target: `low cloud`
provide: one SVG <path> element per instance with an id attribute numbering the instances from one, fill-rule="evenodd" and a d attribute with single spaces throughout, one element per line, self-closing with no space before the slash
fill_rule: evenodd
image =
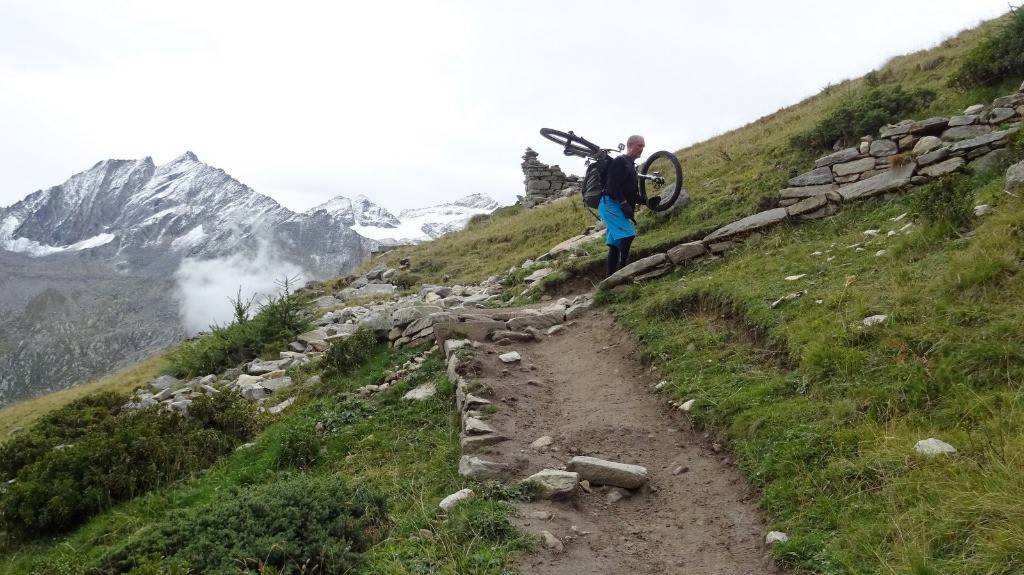
<path id="1" fill-rule="evenodd" d="M 214 260 L 184 259 L 175 274 L 177 297 L 179 301 L 181 317 L 190 335 L 207 330 L 213 324 L 225 326 L 234 320 L 234 311 L 231 301 L 237 298 L 240 290 L 243 301 L 257 295 L 256 303 L 264 301 L 267 296 L 279 294 L 281 284 L 285 278 L 298 280 L 292 285 L 300 286 L 305 278 L 311 277 L 301 267 L 283 260 L 263 241 L 255 253 L 241 254 Z M 258 305 L 254 304 L 251 312 L 255 313 Z"/>

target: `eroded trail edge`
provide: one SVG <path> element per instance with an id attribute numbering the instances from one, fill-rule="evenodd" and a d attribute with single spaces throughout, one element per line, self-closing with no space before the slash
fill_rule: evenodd
<path id="1" fill-rule="evenodd" d="M 546 469 L 565 470 L 574 456 L 586 456 L 647 468 L 647 482 L 634 490 L 582 482 L 569 494 L 518 505 L 515 521 L 525 530 L 546 540 L 537 552 L 520 557 L 515 568 L 524 574 L 613 573 L 695 573 L 744 575 L 778 571 L 765 544 L 766 522 L 756 505 L 758 495 L 733 465 L 731 457 L 693 431 L 684 413 L 674 409 L 653 390 L 658 376 L 638 361 L 639 344 L 603 310 L 591 309 L 550 333 L 535 330 L 532 342 L 501 338 L 495 343 L 484 337 L 455 351 L 454 339 L 446 343 L 452 375 L 459 380 L 459 402 L 464 428 L 461 472 L 468 477 L 516 482 Z"/>

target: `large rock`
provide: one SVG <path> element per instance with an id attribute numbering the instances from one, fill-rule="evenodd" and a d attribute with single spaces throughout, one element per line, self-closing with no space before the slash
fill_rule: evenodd
<path id="1" fill-rule="evenodd" d="M 392 323 L 394 327 L 404 327 L 416 320 L 431 314 L 445 311 L 438 306 L 428 305 L 418 305 L 399 308 L 394 311 L 391 316 Z"/>
<path id="2" fill-rule="evenodd" d="M 567 466 L 567 470 L 577 472 L 580 478 L 588 480 L 591 484 L 600 485 L 606 485 L 631 489 L 639 488 L 647 482 L 648 476 L 648 470 L 644 467 L 636 465 L 619 463 L 586 456 L 575 456 Z"/>
<path id="3" fill-rule="evenodd" d="M 993 101 L 992 108 L 1013 108 L 1018 106 L 1024 104 L 1024 94 L 1017 93 L 1019 94 L 1014 94 L 997 98 Z"/>
<path id="4" fill-rule="evenodd" d="M 933 136 L 925 136 L 916 143 L 912 151 L 913 155 L 918 156 L 931 152 L 939 148 L 943 142 L 941 138 Z"/>
<path id="5" fill-rule="evenodd" d="M 1010 166 L 1006 173 L 1006 191 L 1018 194 L 1024 192 L 1024 161 Z"/>
<path id="6" fill-rule="evenodd" d="M 953 446 L 945 442 L 935 438 L 926 438 L 928 439 L 921 440 L 915 444 L 915 450 L 919 453 L 932 456 L 936 455 L 951 454 L 957 451 Z"/>
<path id="7" fill-rule="evenodd" d="M 826 195 L 830 192 L 837 190 L 838 186 L 835 184 L 825 184 L 827 185 L 797 187 L 780 190 L 779 195 L 780 199 L 802 199 L 819 195 Z"/>
<path id="8" fill-rule="evenodd" d="M 941 139 L 946 141 L 963 140 L 967 140 L 979 137 L 991 133 L 994 129 L 987 125 L 967 125 L 949 128 L 941 134 Z"/>
<path id="9" fill-rule="evenodd" d="M 917 135 L 941 133 L 948 125 L 948 118 L 942 117 L 935 117 L 917 121 L 911 123 L 909 133 Z"/>
<path id="10" fill-rule="evenodd" d="M 986 121 L 991 124 L 999 124 L 1011 119 L 1018 114 L 1014 108 L 1001 107 L 999 108 L 992 108 L 986 116 Z"/>
<path id="11" fill-rule="evenodd" d="M 955 154 L 976 148 L 993 144 L 1001 141 L 1018 131 L 1015 127 L 1010 129 L 993 132 L 985 135 L 954 143 L 950 148 L 951 153 Z"/>
<path id="12" fill-rule="evenodd" d="M 752 215 L 722 227 L 710 234 L 702 240 L 706 244 L 737 235 L 747 233 L 753 231 L 779 223 L 787 218 L 787 213 L 785 208 L 777 208 Z"/>
<path id="13" fill-rule="evenodd" d="M 572 496 L 576 491 L 579 481 L 579 474 L 574 472 L 546 469 L 522 480 L 522 483 L 532 485 L 537 491 L 538 497 L 545 499 L 553 499 Z"/>
<path id="14" fill-rule="evenodd" d="M 908 185 L 916 167 L 916 163 L 910 162 L 864 180 L 846 186 L 840 187 L 839 192 L 845 201 L 856 200 L 895 190 Z"/>
<path id="15" fill-rule="evenodd" d="M 675 265 L 679 265 L 685 261 L 703 256 L 707 253 L 707 249 L 703 243 L 699 241 L 695 241 L 682 244 L 669 249 L 666 254 L 671 262 Z"/>
<path id="16" fill-rule="evenodd" d="M 916 161 L 919 166 L 924 166 L 944 160 L 950 156 L 950 149 L 947 147 L 940 147 L 932 151 L 923 154 L 917 157 Z"/>
<path id="17" fill-rule="evenodd" d="M 847 148 L 823 157 L 816 160 L 814 164 L 815 168 L 819 168 L 843 162 L 847 162 L 857 158 L 861 155 L 857 148 Z"/>
<path id="18" fill-rule="evenodd" d="M 795 177 L 789 180 L 789 185 L 795 187 L 828 184 L 832 183 L 833 179 L 833 174 L 831 168 L 827 166 L 823 166 Z"/>
<path id="19" fill-rule="evenodd" d="M 932 177 L 936 177 L 954 172 L 963 168 L 966 163 L 964 157 L 954 157 L 945 161 L 922 168 L 917 172 L 921 175 Z"/>
<path id="20" fill-rule="evenodd" d="M 828 202 L 827 198 L 822 195 L 806 198 L 791 206 L 785 208 L 789 216 L 795 216 L 813 212 L 824 207 Z"/>
<path id="21" fill-rule="evenodd" d="M 668 260 L 668 256 L 663 253 L 658 253 L 627 265 L 602 281 L 598 286 L 605 288 L 612 288 L 630 281 L 639 276 L 649 272 L 660 266 L 664 265 Z"/>
<path id="22" fill-rule="evenodd" d="M 894 155 L 898 152 L 898 144 L 892 140 L 884 139 L 872 141 L 869 145 L 869 152 L 872 157 L 882 157 Z"/>
<path id="23" fill-rule="evenodd" d="M 463 455 L 460 460 L 459 465 L 459 474 L 470 479 L 481 481 L 491 479 L 501 479 L 511 474 L 513 470 L 512 467 L 506 464 L 484 460 L 474 456 L 467 455 Z"/>
<path id="24" fill-rule="evenodd" d="M 869 157 L 846 163 L 836 164 L 832 166 L 832 168 L 836 176 L 844 176 L 862 173 L 866 171 L 874 169 L 875 165 L 875 158 Z"/>
<path id="25" fill-rule="evenodd" d="M 521 331 L 528 327 L 532 327 L 538 329 L 544 329 L 556 325 L 565 321 L 565 312 L 551 312 L 537 315 L 530 315 L 511 318 L 506 323 L 506 328 L 510 331 Z"/>
<path id="26" fill-rule="evenodd" d="M 164 375 L 149 381 L 147 385 L 154 391 L 158 391 L 174 387 L 183 382 L 169 375 Z"/>
<path id="27" fill-rule="evenodd" d="M 428 315 L 417 320 L 408 325 L 402 334 L 406 337 L 411 337 L 437 324 L 450 323 L 457 322 L 456 318 L 452 313 L 444 312 L 437 312 Z"/>

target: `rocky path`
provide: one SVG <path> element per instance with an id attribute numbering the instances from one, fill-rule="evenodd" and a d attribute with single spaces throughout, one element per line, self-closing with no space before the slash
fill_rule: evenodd
<path id="1" fill-rule="evenodd" d="M 519 479 L 545 468 L 563 468 L 573 455 L 584 455 L 648 468 L 648 485 L 632 491 L 599 486 L 577 491 L 574 498 L 521 504 L 517 521 L 526 531 L 540 535 L 545 531 L 552 535 L 538 552 L 520 557 L 516 569 L 525 574 L 622 574 L 687 573 L 743 575 L 777 572 L 765 544 L 766 524 L 756 506 L 756 496 L 725 452 L 718 453 L 701 437 L 691 431 L 684 415 L 668 406 L 663 397 L 651 391 L 658 377 L 638 361 L 638 343 L 603 310 L 592 310 L 541 342 L 503 345 L 482 341 L 476 352 L 474 380 L 502 408 L 487 421 L 510 439 L 484 450 L 482 456 L 515 465 Z M 504 364 L 498 356 L 515 349 L 523 358 L 520 363 Z M 553 441 L 544 448 L 530 445 L 545 435 Z"/>

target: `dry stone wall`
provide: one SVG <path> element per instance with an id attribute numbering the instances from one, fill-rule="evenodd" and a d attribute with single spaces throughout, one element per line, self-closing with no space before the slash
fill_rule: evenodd
<path id="1" fill-rule="evenodd" d="M 558 165 L 548 165 L 538 160 L 538 153 L 527 147 L 521 166 L 524 174 L 525 195 L 518 196 L 518 203 L 525 208 L 531 208 L 561 197 L 564 197 L 580 189 L 578 176 L 572 175 L 566 175 Z"/>

